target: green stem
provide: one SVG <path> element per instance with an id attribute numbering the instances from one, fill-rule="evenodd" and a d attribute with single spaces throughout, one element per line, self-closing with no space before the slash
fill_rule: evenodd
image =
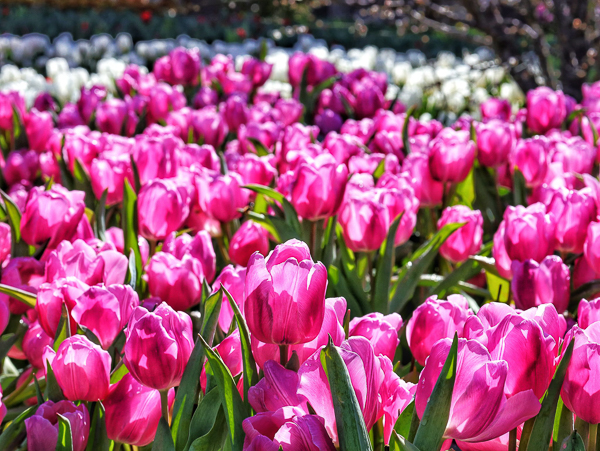
<path id="1" fill-rule="evenodd" d="M 34 376 L 34 372 L 32 371 L 23 383 L 11 393 L 5 397 L 2 401 L 3 404 L 10 406 L 13 401 L 28 387 Z"/>
<path id="2" fill-rule="evenodd" d="M 596 451 L 597 446 L 597 442 L 598 424 L 590 424 L 589 427 L 589 431 L 588 450 L 591 451 Z"/>
<path id="3" fill-rule="evenodd" d="M 121 449 L 122 443 L 118 442 L 115 442 L 114 446 L 113 451 L 119 451 Z"/>
<path id="4" fill-rule="evenodd" d="M 588 439 L 590 427 L 590 424 L 584 421 L 579 417 L 577 417 L 575 421 L 575 429 L 580 435 L 585 443 L 588 443 Z"/>
<path id="5" fill-rule="evenodd" d="M 149 240 L 149 258 L 150 258 L 155 254 L 157 245 L 157 241 L 155 240 Z"/>
<path id="6" fill-rule="evenodd" d="M 279 345 L 280 357 L 280 362 L 283 367 L 287 366 L 288 360 L 288 353 L 289 345 Z"/>
<path id="7" fill-rule="evenodd" d="M 217 243 L 226 265 L 230 263 L 231 262 L 228 251 L 225 245 L 223 236 L 221 236 L 217 238 Z"/>
<path id="8" fill-rule="evenodd" d="M 310 250 L 313 260 L 317 260 L 318 259 L 317 252 L 317 222 L 315 221 L 311 221 L 310 230 Z"/>
<path id="9" fill-rule="evenodd" d="M 374 451 L 382 451 L 385 449 L 383 431 L 383 426 L 381 418 L 373 427 L 373 437 Z"/>
<path id="10" fill-rule="evenodd" d="M 511 451 L 516 451 L 517 449 L 517 428 L 513 428 L 509 433 L 509 445 L 508 450 Z"/>
<path id="11" fill-rule="evenodd" d="M 168 397 L 168 390 L 160 390 L 159 393 L 160 393 L 161 405 L 162 415 L 168 425 L 169 423 L 169 418 Z"/>

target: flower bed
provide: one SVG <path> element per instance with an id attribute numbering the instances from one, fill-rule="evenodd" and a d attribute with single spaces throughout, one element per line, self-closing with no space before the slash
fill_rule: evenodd
<path id="1" fill-rule="evenodd" d="M 105 85 L 81 83 L 79 97 L 52 98 L 46 86 L 27 103 L 21 92 L 0 93 L 0 146 L 3 158 L 0 221 L 0 302 L 2 415 L 1 449 L 59 450 L 136 449 L 181 450 L 429 450 L 545 449 L 597 449 L 600 312 L 600 259 L 596 243 L 600 234 L 598 165 L 599 85 L 585 86 L 581 106 L 565 94 L 542 87 L 528 93 L 526 109 L 497 98 L 486 99 L 473 116 L 463 115 L 449 127 L 432 118 L 426 102 L 407 105 L 386 74 L 359 67 L 344 71 L 313 53 L 258 52 L 263 58 L 216 56 L 205 62 L 197 49 L 176 48 L 155 62 L 152 72 L 133 64 L 114 72 Z M 51 87 L 75 70 L 49 71 Z"/>

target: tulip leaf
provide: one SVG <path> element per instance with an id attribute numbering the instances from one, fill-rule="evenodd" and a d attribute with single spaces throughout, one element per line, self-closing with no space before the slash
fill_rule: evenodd
<path id="1" fill-rule="evenodd" d="M 70 316 L 65 304 L 63 304 L 61 317 L 58 325 L 55 337 L 53 347 L 54 351 L 58 351 L 58 349 L 64 340 L 71 336 L 70 323 Z"/>
<path id="2" fill-rule="evenodd" d="M 419 284 L 420 276 L 426 272 L 433 262 L 438 253 L 441 246 L 451 234 L 464 225 L 464 223 L 452 223 L 446 225 L 440 230 L 429 240 L 417 249 L 410 258 L 408 263 L 402 268 L 398 276 L 398 280 L 394 286 L 390 309 L 391 312 L 400 312 L 406 304 L 412 298 L 417 285 Z"/>
<path id="3" fill-rule="evenodd" d="M 96 199 L 92 187 L 89 174 L 78 158 L 74 159 L 74 168 L 73 172 L 74 178 L 74 186 L 75 190 L 83 191 L 85 194 L 85 206 L 90 209 L 93 210 L 95 206 L 95 201 Z"/>
<path id="4" fill-rule="evenodd" d="M 114 384 L 120 381 L 125 375 L 129 373 L 129 371 L 127 367 L 123 363 L 122 359 L 120 362 L 111 374 L 110 377 L 110 384 Z"/>
<path id="5" fill-rule="evenodd" d="M 406 112 L 402 129 L 402 135 L 403 147 L 405 155 L 407 155 L 411 152 L 410 145 L 408 129 L 410 123 L 410 119 L 414 114 L 416 110 L 416 105 L 412 105 Z"/>
<path id="6" fill-rule="evenodd" d="M 585 451 L 585 446 L 584 442 L 582 438 L 577 431 L 573 431 L 568 437 L 564 439 L 560 448 L 561 451 Z"/>
<path id="7" fill-rule="evenodd" d="M 449 353 L 428 402 L 423 415 L 413 443 L 419 449 L 430 451 L 439 451 L 444 441 L 444 433 L 448 423 L 456 375 L 458 338 L 457 334 L 455 334 Z"/>
<path id="8" fill-rule="evenodd" d="M 352 385 L 347 367 L 338 350 L 334 345 L 330 335 L 328 345 L 320 351 L 321 363 L 329 381 L 336 420 L 340 451 L 352 451 L 356 450 L 369 451 L 373 449 L 356 394 Z"/>
<path id="9" fill-rule="evenodd" d="M 198 399 L 199 389 L 199 380 L 205 358 L 204 348 L 199 337 L 196 342 L 183 374 L 181 382 L 178 388 L 173 406 L 172 413 L 173 417 L 171 431 L 176 451 L 183 450 L 188 442 L 190 424 L 192 420 L 193 412 L 193 408 Z M 218 322 L 223 298 L 223 290 L 219 290 L 207 298 L 203 304 L 203 322 L 201 330 L 202 337 L 209 343 L 212 343 Z"/>
<path id="10" fill-rule="evenodd" d="M 0 362 L 2 362 L 14 344 L 18 342 L 24 335 L 28 328 L 25 323 L 21 320 L 18 325 L 14 333 L 7 333 L 3 334 L 0 338 Z"/>
<path id="11" fill-rule="evenodd" d="M 523 174 L 519 169 L 515 167 L 513 175 L 513 202 L 515 206 L 521 205 L 527 206 L 527 195 L 526 182 L 524 178 Z"/>
<path id="12" fill-rule="evenodd" d="M 403 213 L 402 213 L 395 218 L 390 227 L 386 238 L 379 251 L 379 258 L 377 263 L 375 280 L 373 285 L 371 302 L 373 310 L 384 314 L 388 314 L 390 293 L 390 283 L 395 256 L 395 241 L 396 235 Z"/>
<path id="13" fill-rule="evenodd" d="M 398 418 L 394 426 L 394 431 L 402 437 L 409 437 L 413 415 L 415 411 L 415 404 L 413 400 L 401 413 Z"/>
<path id="14" fill-rule="evenodd" d="M 371 306 L 368 301 L 367 296 L 362 286 L 356 261 L 353 252 L 347 247 L 343 237 L 343 230 L 339 222 L 336 226 L 336 233 L 342 273 L 344 274 L 347 285 L 356 300 L 360 303 L 361 309 L 365 314 L 371 311 Z"/>
<path id="15" fill-rule="evenodd" d="M 30 308 L 34 308 L 36 303 L 36 295 L 26 291 L 10 286 L 4 284 L 0 284 L 0 292 L 9 296 L 21 302 L 26 305 Z"/>
<path id="16" fill-rule="evenodd" d="M 416 446 L 407 441 L 404 437 L 400 435 L 394 430 L 391 436 L 389 448 L 389 451 L 421 451 Z"/>
<path id="17" fill-rule="evenodd" d="M 161 417 L 158 426 L 156 433 L 155 439 L 152 446 L 152 451 L 175 451 L 175 447 L 171 435 L 168 424 L 164 417 Z"/>
<path id="18" fill-rule="evenodd" d="M 198 439 L 207 435 L 215 425 L 216 418 L 220 413 L 222 416 L 222 409 L 219 392 L 217 388 L 212 388 L 202 399 L 192 418 L 190 425 L 187 443 L 184 448 L 184 451 L 190 449 L 193 443 Z M 225 424 L 225 418 L 223 417 L 221 422 Z"/>
<path id="19" fill-rule="evenodd" d="M 560 444 L 573 432 L 574 420 L 573 413 L 565 406 L 563 400 L 559 399 L 555 421 L 553 435 L 553 449 L 559 450 Z"/>
<path id="20" fill-rule="evenodd" d="M 9 224 L 11 229 L 11 254 L 13 257 L 28 256 L 32 254 L 32 248 L 21 239 L 21 220 L 22 216 L 18 207 L 11 197 L 7 195 L 4 191 L 0 190 L 0 194 L 2 198 L 7 215 Z"/>
<path id="21" fill-rule="evenodd" d="M 191 451 L 219 451 L 224 448 L 224 443 L 228 441 L 229 437 L 227 433 L 228 431 L 226 425 L 224 410 L 220 403 L 218 401 L 214 404 L 218 409 L 216 417 L 213 422 L 212 427 L 208 433 L 194 440 L 188 449 Z M 215 388 L 214 392 L 218 392 Z"/>
<path id="22" fill-rule="evenodd" d="M 321 260 L 327 269 L 331 264 L 333 260 L 333 255 L 335 247 L 337 216 L 331 216 L 328 220 L 321 245 Z"/>
<path id="23" fill-rule="evenodd" d="M 385 162 L 386 162 L 385 158 L 382 158 L 380 162 L 378 164 L 375 170 L 372 175 L 376 183 L 380 177 L 385 173 Z"/>
<path id="24" fill-rule="evenodd" d="M 56 451 L 73 451 L 73 447 L 72 432 L 70 423 L 68 419 L 61 415 L 57 413 L 58 424 L 59 422 L 58 436 L 56 448 Z"/>
<path id="25" fill-rule="evenodd" d="M 89 436 L 86 448 L 86 451 L 110 451 L 111 440 L 107 436 L 105 413 L 104 407 L 100 401 L 95 403 Z"/>
<path id="26" fill-rule="evenodd" d="M 571 340 L 552 379 L 546 395 L 542 402 L 540 411 L 536 417 L 533 427 L 528 446 L 523 450 L 532 451 L 547 451 L 552 437 L 558 401 L 560 397 L 561 390 L 568 366 L 570 362 L 573 350 L 575 340 Z"/>
<path id="27" fill-rule="evenodd" d="M 53 370 L 49 361 L 46 361 L 46 368 L 47 369 L 46 376 L 46 384 L 45 395 L 46 399 L 55 402 L 57 402 L 65 399 L 64 395 L 57 381 Z"/>
<path id="28" fill-rule="evenodd" d="M 246 138 L 253 146 L 255 150 L 257 155 L 260 157 L 270 155 L 269 151 L 263 143 L 259 140 L 255 138 L 251 137 L 246 137 Z"/>
<path id="29" fill-rule="evenodd" d="M 143 268 L 141 254 L 138 241 L 138 225 L 137 196 L 126 177 L 124 181 L 122 220 L 122 225 L 124 236 L 124 256 L 130 256 L 130 250 L 134 250 L 135 260 L 135 266 L 136 270 L 135 277 L 136 282 L 135 285 L 138 292 L 142 291 L 141 286 Z"/>
<path id="30" fill-rule="evenodd" d="M 97 238 L 103 241 L 106 241 L 106 202 L 108 193 L 108 189 L 105 189 L 99 201 L 95 212 L 96 226 L 96 234 Z"/>
<path id="31" fill-rule="evenodd" d="M 208 362 L 215 377 L 217 386 L 221 397 L 221 403 L 224 409 L 226 421 L 228 426 L 229 433 L 229 437 L 231 441 L 232 451 L 242 451 L 245 434 L 242 425 L 243 420 L 250 415 L 250 411 L 242 399 L 237 389 L 236 384 L 229 370 L 222 360 L 220 356 L 208 345 L 204 339 L 200 336 L 203 345 L 206 353 Z"/>
<path id="32" fill-rule="evenodd" d="M 5 450 L 10 449 L 10 445 L 16 440 L 23 434 L 25 429 L 25 425 L 24 421 L 28 418 L 32 416 L 36 413 L 38 407 L 37 405 L 28 408 L 23 412 L 6 427 L 0 436 L 0 449 Z"/>
<path id="33" fill-rule="evenodd" d="M 226 288 L 222 287 L 225 294 L 234 313 L 240 334 L 240 338 L 242 350 L 243 364 L 244 401 L 248 404 L 248 391 L 250 387 L 256 385 L 258 382 L 258 374 L 256 369 L 257 367 L 252 351 L 250 337 L 250 333 L 245 320 L 238 306 L 233 298 Z"/>
<path id="34" fill-rule="evenodd" d="M 362 316 L 364 313 L 360 304 L 349 289 L 346 279 L 342 272 L 339 268 L 332 264 L 328 266 L 328 290 L 332 288 L 337 296 L 344 297 L 346 300 L 349 308 L 353 317 Z"/>
<path id="35" fill-rule="evenodd" d="M 594 123 L 589 117 L 587 114 L 586 117 L 588 119 L 588 123 L 592 132 L 593 139 L 593 143 L 594 147 L 597 147 L 599 138 L 599 134 L 595 124 Z"/>
<path id="36" fill-rule="evenodd" d="M 284 195 L 271 188 L 260 185 L 251 184 L 243 186 L 243 187 L 272 199 L 280 203 L 283 209 L 285 222 L 293 231 L 295 235 L 294 238 L 302 238 L 302 233 L 301 224 L 300 224 L 297 213 L 292 204 L 286 199 Z M 277 207 L 276 203 L 273 207 Z"/>

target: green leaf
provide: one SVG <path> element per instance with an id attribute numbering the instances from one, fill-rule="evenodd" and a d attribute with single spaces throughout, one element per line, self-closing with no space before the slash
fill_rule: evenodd
<path id="1" fill-rule="evenodd" d="M 573 430 L 574 422 L 573 413 L 566 407 L 561 399 L 559 399 L 555 421 L 553 435 L 553 449 L 558 450 L 562 442 L 570 435 Z"/>
<path id="2" fill-rule="evenodd" d="M 335 245 L 336 233 L 335 233 L 337 222 L 337 216 L 329 217 L 321 245 L 321 260 L 327 269 L 331 264 L 333 260 L 333 256 Z"/>
<path id="3" fill-rule="evenodd" d="M 129 373 L 128 369 L 125 365 L 121 363 L 111 374 L 110 377 L 110 384 L 114 384 L 120 381 L 125 375 Z"/>
<path id="4" fill-rule="evenodd" d="M 21 320 L 20 320 L 16 329 L 14 333 L 7 333 L 3 334 L 0 338 L 0 362 L 2 362 L 8 353 L 12 346 L 20 340 L 21 340 L 28 328 L 26 324 Z"/>
<path id="5" fill-rule="evenodd" d="M 410 118 L 414 115 L 417 106 L 413 105 L 408 110 L 405 115 L 404 121 L 402 129 L 402 134 L 403 146 L 405 155 L 407 155 L 411 152 L 409 139 L 408 132 L 408 127 L 410 122 Z"/>
<path id="6" fill-rule="evenodd" d="M 385 164 L 386 160 L 384 157 L 379 163 L 373 173 L 373 177 L 375 181 L 376 183 L 380 177 L 384 174 L 385 170 Z"/>
<path id="7" fill-rule="evenodd" d="M 554 427 L 554 422 L 557 406 L 566 372 L 571 359 L 575 340 L 571 340 L 554 375 L 542 404 L 539 414 L 536 416 L 527 451 L 547 451 L 550 443 Z"/>
<path id="8" fill-rule="evenodd" d="M 61 389 L 57 381 L 50 363 L 47 360 L 46 365 L 47 370 L 46 379 L 46 386 L 45 395 L 46 399 L 55 402 L 57 402 L 65 399 Z"/>
<path id="9" fill-rule="evenodd" d="M 593 121 L 586 115 L 587 119 L 588 119 L 588 123 L 591 129 L 593 137 L 594 146 L 595 148 L 598 144 L 599 134 L 597 129 Z"/>
<path id="10" fill-rule="evenodd" d="M 405 267 L 401 270 L 393 292 L 390 309 L 390 312 L 400 312 L 405 305 L 412 297 L 420 279 L 420 276 L 426 272 L 433 262 L 439 251 L 439 249 L 449 236 L 465 224 L 463 223 L 452 223 L 446 225 L 440 230 L 429 240 L 416 250 Z"/>
<path id="11" fill-rule="evenodd" d="M 392 431 L 391 439 L 390 440 L 389 451 L 419 451 L 419 448 L 412 444 L 407 441 L 404 437 L 399 435 L 396 431 Z"/>
<path id="12" fill-rule="evenodd" d="M 328 346 L 321 350 L 320 356 L 322 365 L 327 377 L 330 386 L 337 427 L 340 451 L 352 451 L 356 450 L 369 451 L 373 449 L 371 442 L 355 392 L 351 382 L 348 370 L 338 350 L 334 345 L 330 336 Z"/>
<path id="13" fill-rule="evenodd" d="M 124 193 L 122 216 L 122 225 L 124 236 L 124 256 L 130 256 L 130 250 L 134 250 L 136 272 L 135 276 L 136 284 L 136 288 L 141 292 L 141 278 L 143 270 L 142 260 L 138 242 L 138 225 L 137 196 L 126 177 L 125 177 L 123 195 Z"/>
<path id="14" fill-rule="evenodd" d="M 105 411 L 102 403 L 98 401 L 95 403 L 89 436 L 86 451 L 110 451 L 111 440 L 107 436 L 105 416 Z"/>
<path id="15" fill-rule="evenodd" d="M 107 200 L 108 189 L 105 189 L 99 201 L 95 212 L 96 224 L 96 232 L 97 238 L 103 241 L 106 241 L 106 198 Z"/>
<path id="16" fill-rule="evenodd" d="M 189 449 L 189 451 L 219 451 L 225 449 L 226 444 L 229 440 L 228 430 L 226 426 L 225 416 L 223 408 L 220 403 L 215 403 L 218 410 L 217 416 L 213 423 L 212 429 L 206 434 L 194 440 Z M 231 447 L 230 442 L 227 444 Z M 212 390 L 216 392 L 218 390 Z"/>
<path id="17" fill-rule="evenodd" d="M 130 249 L 128 261 L 128 265 L 125 280 L 125 284 L 127 284 L 135 291 L 137 287 L 137 277 L 136 258 L 134 250 Z"/>
<path id="18" fill-rule="evenodd" d="M 133 188 L 134 188 L 136 193 L 140 193 L 139 192 L 141 188 L 141 183 L 140 179 L 139 170 L 136 162 L 132 154 L 130 157 L 130 163 L 132 170 L 134 183 Z"/>
<path id="19" fill-rule="evenodd" d="M 220 410 L 222 410 L 219 392 L 217 388 L 214 388 L 203 397 L 194 414 L 189 429 L 189 436 L 186 444 L 184 450 L 189 449 L 193 442 L 199 438 L 209 434 L 214 425 Z M 223 424 L 225 419 L 223 418 Z"/>
<path id="20" fill-rule="evenodd" d="M 261 141 L 255 138 L 251 137 L 246 137 L 246 138 L 253 146 L 255 150 L 257 155 L 260 157 L 270 155 L 271 153 Z"/>
<path id="21" fill-rule="evenodd" d="M 470 258 L 449 274 L 439 283 L 433 288 L 431 293 L 443 297 L 449 289 L 458 286 L 462 282 L 468 280 L 477 275 L 481 272 L 482 266 L 479 258 L 473 258 L 476 257 L 486 258 L 479 255 Z M 488 253 L 494 243 L 490 242 L 483 247 L 480 253 Z"/>
<path id="22" fill-rule="evenodd" d="M 199 389 L 199 380 L 205 358 L 204 348 L 200 339 L 198 338 L 183 374 L 182 379 L 177 391 L 172 413 L 173 418 L 172 423 L 171 432 L 177 451 L 183 450 L 188 442 L 189 430 L 193 414 L 193 408 L 198 399 Z M 212 343 L 217 326 L 223 298 L 223 290 L 219 290 L 207 298 L 203 305 L 203 321 L 201 335 L 207 343 Z"/>
<path id="23" fill-rule="evenodd" d="M 152 451 L 175 451 L 175 447 L 171 435 L 167 421 L 161 416 L 159 423 L 156 433 L 155 439 L 152 446 Z"/>
<path id="24" fill-rule="evenodd" d="M 21 238 L 21 233 L 20 229 L 21 225 L 21 213 L 18 207 L 11 197 L 7 195 L 4 191 L 0 190 L 0 194 L 4 202 L 4 206 L 7 214 L 8 220 L 11 230 L 11 254 L 13 257 L 26 256 L 30 256 L 30 248 Z"/>
<path id="25" fill-rule="evenodd" d="M 572 434 L 563 441 L 559 451 L 586 451 L 584 443 L 582 437 L 576 432 L 578 431 L 573 431 Z"/>
<path id="26" fill-rule="evenodd" d="M 36 303 L 36 295 L 26 291 L 10 286 L 4 284 L 0 284 L 0 293 L 3 293 L 21 302 L 26 305 L 30 308 L 34 308 Z"/>
<path id="27" fill-rule="evenodd" d="M 456 374 L 458 337 L 455 333 L 450 351 L 435 385 L 424 412 L 413 443 L 419 449 L 431 451 L 440 451 L 444 439 L 444 433 L 446 429 L 449 417 Z"/>
<path id="28" fill-rule="evenodd" d="M 386 238 L 379 251 L 379 258 L 377 262 L 375 280 L 373 286 L 371 302 L 374 311 L 386 314 L 388 314 L 390 293 L 390 283 L 395 256 L 395 243 L 396 233 L 403 215 L 403 213 L 395 218 L 390 227 Z"/>
<path id="29" fill-rule="evenodd" d="M 513 177 L 513 202 L 515 206 L 520 205 L 527 206 L 527 196 L 526 183 L 523 175 L 521 171 L 515 167 Z"/>
<path id="30" fill-rule="evenodd" d="M 85 192 L 85 204 L 88 209 L 94 210 L 95 204 L 96 199 L 92 187 L 90 177 L 87 171 L 77 157 L 74 162 L 74 189 Z"/>
<path id="31" fill-rule="evenodd" d="M 22 413 L 6 427 L 0 436 L 0 450 L 6 450 L 11 448 L 9 446 L 23 434 L 25 430 L 25 425 L 24 421 L 35 414 L 38 406 L 30 407 Z"/>
<path id="32" fill-rule="evenodd" d="M 341 270 L 334 265 L 330 265 L 328 268 L 328 278 L 329 286 L 333 288 L 337 296 L 344 297 L 353 316 L 361 316 L 365 313 L 360 304 L 351 292 L 344 275 Z"/>
<path id="33" fill-rule="evenodd" d="M 247 404 L 249 399 L 248 392 L 250 387 L 256 385 L 258 381 L 257 365 L 252 352 L 250 337 L 250 333 L 245 320 L 238 306 L 233 298 L 226 288 L 222 287 L 223 291 L 225 294 L 234 313 L 240 334 L 240 338 L 242 350 L 243 362 L 243 371 L 244 399 Z M 248 408 L 250 407 L 248 403 Z"/>
<path id="34" fill-rule="evenodd" d="M 300 239 L 302 236 L 302 228 L 297 213 L 291 203 L 280 193 L 269 187 L 258 185 L 245 185 L 243 187 L 272 199 L 278 202 L 282 205 L 284 217 L 283 221 L 279 218 L 268 215 L 249 214 L 251 218 L 262 225 L 270 231 L 274 229 L 279 238 L 284 239 L 283 235 L 287 236 L 291 234 L 291 238 L 296 238 Z M 276 203 L 271 205 L 276 208 Z"/>
<path id="35" fill-rule="evenodd" d="M 415 411 L 415 404 L 413 400 L 402 412 L 399 416 L 394 426 L 394 431 L 399 435 L 403 437 L 409 437 L 411 426 L 413 414 Z"/>
<path id="36" fill-rule="evenodd" d="M 250 412 L 240 395 L 236 387 L 236 384 L 229 370 L 222 360 L 220 356 L 200 337 L 206 352 L 208 363 L 215 377 L 226 419 L 233 451 L 242 451 L 245 434 L 242 425 L 243 420 L 249 416 Z"/>
<path id="37" fill-rule="evenodd" d="M 58 349 L 64 340 L 71 336 L 69 314 L 65 304 L 62 304 L 62 312 L 55 337 L 53 347 L 54 351 L 58 351 Z"/>
<path id="38" fill-rule="evenodd" d="M 73 451 L 73 444 L 71 426 L 69 420 L 63 416 L 59 414 L 57 414 L 59 426 L 57 443 L 56 447 L 56 451 Z"/>

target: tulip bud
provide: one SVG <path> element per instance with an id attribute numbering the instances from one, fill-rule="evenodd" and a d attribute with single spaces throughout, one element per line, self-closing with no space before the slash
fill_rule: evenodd
<path id="1" fill-rule="evenodd" d="M 259 87 L 263 85 L 268 80 L 272 70 L 273 65 L 257 59 L 253 58 L 249 58 L 244 61 L 242 68 L 241 73 L 248 76 L 252 82 L 255 87 Z"/>
<path id="2" fill-rule="evenodd" d="M 71 435 L 73 447 L 73 451 L 84 451 L 87 444 L 90 428 L 90 420 L 88 411 L 85 404 L 81 404 L 76 407 L 71 401 L 60 401 L 56 403 L 52 401 L 47 401 L 39 406 L 35 414 L 25 420 L 25 425 L 27 433 L 27 444 L 28 450 L 43 451 L 50 451 L 56 449 L 59 432 L 58 414 L 68 420 L 71 430 Z"/>
<path id="3" fill-rule="evenodd" d="M 589 265 L 596 273 L 600 273 L 600 254 L 598 244 L 598 240 L 600 237 L 600 222 L 590 222 L 587 229 L 587 235 L 586 240 L 584 246 L 584 252 L 586 260 Z"/>
<path id="4" fill-rule="evenodd" d="M 166 304 L 162 302 L 152 313 L 142 307 L 137 307 L 130 319 L 126 332 L 126 342 L 123 349 L 124 355 L 124 363 L 136 380 L 146 386 L 160 390 L 164 390 L 179 385 L 182 376 L 192 351 L 194 344 L 191 319 L 186 313 L 176 312 Z"/>
<path id="5" fill-rule="evenodd" d="M 544 257 L 551 254 L 554 249 L 554 240 L 555 220 L 553 215 L 547 214 L 544 205 L 540 203 L 536 203 L 527 207 L 519 206 L 515 207 L 509 206 L 504 213 L 505 226 L 504 241 L 508 257 L 512 260 L 517 260 L 522 262 L 528 259 L 532 259 L 538 262 L 542 261 Z"/>
<path id="6" fill-rule="evenodd" d="M 490 120 L 489 122 L 477 125 L 477 146 L 478 150 L 477 157 L 480 163 L 485 166 L 492 167 L 496 167 L 507 162 L 510 153 L 516 142 L 516 135 L 512 124 L 498 120 Z"/>
<path id="7" fill-rule="evenodd" d="M 291 240 L 277 246 L 266 259 L 257 252 L 251 256 L 247 268 L 244 309 L 249 329 L 261 342 L 283 345 L 305 343 L 311 341 L 318 335 L 323 323 L 325 304 L 325 292 L 327 284 L 327 271 L 322 263 L 313 263 L 307 244 L 296 240 Z"/>
<path id="8" fill-rule="evenodd" d="M 554 91 L 550 88 L 546 87 L 540 87 L 530 90 L 527 94 L 527 126 L 535 133 L 543 134 L 553 128 L 559 128 L 567 115 L 565 97 L 562 91 Z"/>
<path id="9" fill-rule="evenodd" d="M 37 297 L 37 301 L 35 307 L 41 325 L 45 332 L 51 337 L 55 337 L 63 310 L 64 304 L 70 316 L 70 331 L 77 331 L 77 324 L 70 314 L 76 304 L 78 298 L 90 287 L 72 276 L 64 279 L 58 279 L 51 283 L 45 283 L 40 285 Z"/>
<path id="10" fill-rule="evenodd" d="M 577 313 L 577 318 L 578 324 L 580 328 L 585 329 L 593 323 L 600 321 L 600 299 L 597 298 L 590 301 L 583 299 L 579 302 Z"/>
<path id="11" fill-rule="evenodd" d="M 360 317 L 357 317 L 351 320 L 349 326 L 349 337 L 362 336 L 366 338 L 370 341 L 374 348 L 375 355 L 384 355 L 393 361 L 396 350 L 399 343 L 398 333 L 402 325 L 402 318 L 396 312 L 386 316 L 377 312 Z"/>
<path id="12" fill-rule="evenodd" d="M 485 120 L 491 120 L 496 119 L 504 121 L 509 121 L 512 111 L 511 106 L 508 100 L 495 98 L 491 98 L 480 104 L 480 108 L 482 117 Z"/>
<path id="13" fill-rule="evenodd" d="M 429 160 L 426 154 L 415 152 L 408 155 L 403 162 L 403 171 L 409 173 L 414 181 L 413 186 L 421 205 L 425 207 L 431 207 L 441 204 L 444 191 L 444 184 L 434 179 L 430 170 Z"/>
<path id="14" fill-rule="evenodd" d="M 226 223 L 240 217 L 241 213 L 237 210 L 244 208 L 248 202 L 248 193 L 242 188 L 243 184 L 240 175 L 232 172 L 226 175 L 219 175 L 204 174 L 196 178 L 199 205 L 208 215 L 217 220 Z"/>
<path id="15" fill-rule="evenodd" d="M 512 167 L 519 169 L 523 176 L 528 187 L 537 187 L 543 182 L 548 170 L 548 161 L 546 143 L 542 138 L 537 137 L 519 141 L 513 151 L 510 160 Z"/>
<path id="16" fill-rule="evenodd" d="M 455 223 L 466 223 L 449 236 L 440 248 L 440 254 L 445 258 L 454 263 L 463 262 L 471 255 L 476 254 L 481 248 L 483 236 L 483 216 L 479 210 L 471 210 L 467 207 L 462 205 L 456 205 L 445 209 L 437 224 L 438 230 L 441 230 L 445 225 Z"/>
<path id="17" fill-rule="evenodd" d="M 441 132 L 430 142 L 429 149 L 429 168 L 434 179 L 443 182 L 451 182 L 456 183 L 465 179 L 469 173 L 473 165 L 475 154 L 475 145 L 470 139 L 469 132 L 465 131 L 456 131 L 446 128 Z"/>
<path id="18" fill-rule="evenodd" d="M 9 225 L 5 223 L 0 223 L 0 266 L 3 266 L 3 264 L 11 254 L 11 229 Z"/>
<path id="19" fill-rule="evenodd" d="M 214 146 L 216 148 L 222 145 L 228 132 L 227 124 L 221 113 L 215 107 L 209 106 L 199 110 L 194 110 L 191 115 L 191 123 L 194 133 L 194 138 L 196 141 L 200 140 L 202 144 L 206 144 Z"/>
<path id="20" fill-rule="evenodd" d="M 176 177 L 178 169 L 178 155 L 183 144 L 180 139 L 171 134 L 167 134 L 160 136 L 156 136 L 138 135 L 132 150 L 134 160 L 138 169 L 141 184 L 144 185 L 156 178 L 162 179 Z"/>
<path id="21" fill-rule="evenodd" d="M 269 186 L 277 174 L 276 170 L 272 165 L 270 157 L 259 157 L 254 154 L 248 153 L 243 156 L 237 161 L 235 171 L 239 173 L 245 185 L 246 184 L 255 184 Z"/>
<path id="22" fill-rule="evenodd" d="M 555 193 L 549 206 L 548 211 L 553 214 L 556 221 L 555 235 L 556 241 L 556 248 L 563 252 L 579 253 L 583 252 L 586 234 L 588 226 L 596 217 L 597 214 L 595 201 L 589 190 L 571 191 L 565 189 L 560 190 Z"/>
<path id="23" fill-rule="evenodd" d="M 48 112 L 43 112 L 39 111 L 35 108 L 32 108 L 28 113 L 23 116 L 23 123 L 29 144 L 29 148 L 41 152 L 46 150 L 46 145 L 52 134 L 53 126 L 53 122 L 52 115 Z"/>
<path id="24" fill-rule="evenodd" d="M 375 199 L 372 192 L 358 193 L 357 191 L 355 195 L 347 195 L 339 210 L 338 220 L 343 229 L 344 239 L 348 247 L 354 252 L 363 251 L 372 251 L 378 249 L 386 238 L 390 222 L 388 209 Z"/>
<path id="25" fill-rule="evenodd" d="M 83 335 L 74 335 L 64 340 L 58 349 L 52 365 L 57 381 L 67 399 L 74 401 L 78 400 L 91 402 L 102 400 L 107 396 L 110 382 L 111 359 L 109 353 L 93 343 Z"/>
<path id="26" fill-rule="evenodd" d="M 21 346 L 26 357 L 33 367 L 39 370 L 43 370 L 45 367 L 43 359 L 43 353 L 47 345 L 48 346 L 52 346 L 54 339 L 44 331 L 39 322 L 37 320 L 32 323 L 29 326 L 23 337 L 23 340 Z"/>
<path id="27" fill-rule="evenodd" d="M 254 252 L 258 252 L 265 257 L 268 253 L 270 248 L 268 232 L 260 225 L 250 220 L 243 223 L 243 224 L 233 236 L 230 243 L 229 254 L 231 261 L 236 264 L 242 266 L 247 266 L 249 259 Z"/>

